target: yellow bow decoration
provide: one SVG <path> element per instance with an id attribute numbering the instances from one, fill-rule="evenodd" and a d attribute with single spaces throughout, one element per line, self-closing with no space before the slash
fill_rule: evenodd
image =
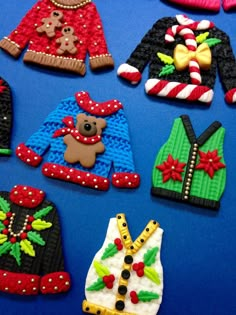
<path id="1" fill-rule="evenodd" d="M 175 66 L 178 71 L 181 71 L 187 68 L 191 59 L 196 59 L 201 69 L 207 70 L 209 69 L 211 65 L 212 59 L 211 51 L 207 43 L 202 43 L 197 47 L 196 51 L 191 51 L 185 46 L 181 44 L 179 44 L 175 47 L 174 52 L 174 62 Z"/>

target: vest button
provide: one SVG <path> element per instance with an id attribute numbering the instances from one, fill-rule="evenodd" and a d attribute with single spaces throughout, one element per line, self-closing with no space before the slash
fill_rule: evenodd
<path id="1" fill-rule="evenodd" d="M 119 300 L 120 301 L 117 301 L 115 306 L 117 310 L 122 311 L 125 307 L 125 305 L 123 301 Z"/>
<path id="2" fill-rule="evenodd" d="M 118 291 L 120 295 L 126 295 L 127 291 L 127 287 L 123 285 L 121 285 L 118 287 Z"/>
<path id="3" fill-rule="evenodd" d="M 133 262 L 133 257 L 130 255 L 126 255 L 128 256 L 125 256 L 124 260 L 126 264 L 132 264 Z"/>
<path id="4" fill-rule="evenodd" d="M 124 269 L 121 274 L 122 278 L 126 280 L 130 278 L 130 274 L 129 270 L 125 269 Z"/>

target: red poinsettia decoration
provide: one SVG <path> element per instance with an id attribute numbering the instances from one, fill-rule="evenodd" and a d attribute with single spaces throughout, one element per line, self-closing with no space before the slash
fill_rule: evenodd
<path id="1" fill-rule="evenodd" d="M 218 156 L 218 150 L 214 150 L 212 152 L 210 151 L 206 152 L 208 153 L 201 152 L 203 151 L 198 151 L 200 158 L 199 164 L 197 166 L 196 164 L 196 169 L 203 169 L 212 179 L 214 176 L 215 172 L 222 168 L 224 168 L 227 166 L 221 162 L 220 161 L 222 157 L 220 156 Z"/>
<path id="2" fill-rule="evenodd" d="M 181 173 L 185 171 L 184 170 L 183 168 L 185 167 L 186 163 L 180 163 L 178 159 L 174 159 L 172 155 L 170 154 L 169 153 L 167 160 L 165 161 L 161 164 L 155 167 L 161 171 L 162 171 L 163 183 L 164 183 L 170 179 L 173 179 L 174 181 L 178 181 L 182 182 L 182 178 Z"/>

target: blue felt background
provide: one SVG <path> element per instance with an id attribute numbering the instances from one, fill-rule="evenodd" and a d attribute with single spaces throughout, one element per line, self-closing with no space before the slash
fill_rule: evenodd
<path id="1" fill-rule="evenodd" d="M 109 219 L 119 212 L 126 213 L 132 237 L 136 238 L 150 219 L 156 219 L 165 231 L 161 256 L 164 269 L 164 291 L 163 300 L 159 313 L 161 315 L 236 315 L 236 263 L 236 212 L 235 208 L 236 198 L 236 135 L 235 130 L 236 106 L 227 106 L 224 100 L 224 93 L 218 76 L 215 87 L 215 97 L 209 109 L 204 105 L 177 103 L 162 99 L 154 99 L 147 96 L 144 91 L 144 84 L 149 73 L 145 68 L 142 82 L 136 87 L 126 84 L 116 76 L 117 67 L 125 61 L 147 31 L 158 18 L 184 13 L 196 20 L 203 19 L 212 19 L 219 28 L 229 33 L 234 52 L 236 53 L 236 12 L 225 13 L 222 8 L 220 13 L 196 12 L 171 6 L 157 0 L 127 1 L 95 0 L 96 4 L 103 21 L 107 42 L 115 62 L 115 69 L 98 74 L 92 73 L 88 66 L 87 75 L 83 77 L 25 65 L 21 57 L 16 61 L 1 50 L 0 55 L 0 75 L 8 81 L 12 88 L 14 107 L 14 114 L 12 136 L 12 148 L 25 141 L 40 125 L 48 114 L 56 107 L 60 100 L 82 90 L 88 91 L 94 100 L 101 101 L 116 98 L 122 102 L 128 119 L 133 152 L 137 171 L 141 176 L 141 186 L 135 190 L 123 190 L 112 187 L 106 192 L 98 192 L 72 184 L 46 178 L 41 173 L 41 167 L 31 168 L 17 159 L 15 155 L 0 160 L 0 189 L 9 191 L 15 184 L 24 184 L 34 186 L 45 190 L 47 197 L 57 205 L 61 220 L 66 268 L 71 273 L 73 284 L 71 291 L 64 295 L 52 296 L 22 297 L 0 293 L 0 315 L 25 314 L 58 314 L 82 314 L 81 305 L 84 295 L 85 278 L 93 256 L 103 243 Z M 151 197 L 150 193 L 152 168 L 156 154 L 169 135 L 174 118 L 186 113 L 191 117 L 197 136 L 214 120 L 220 120 L 226 129 L 225 146 L 225 158 L 228 168 L 226 189 L 221 202 L 221 209 L 217 213 L 187 205 Z M 0 1 L 0 38 L 9 34 L 35 2 L 34 0 Z"/>

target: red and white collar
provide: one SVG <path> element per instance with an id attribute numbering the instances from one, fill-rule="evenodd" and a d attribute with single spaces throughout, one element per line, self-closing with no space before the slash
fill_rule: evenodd
<path id="1" fill-rule="evenodd" d="M 115 113 L 121 109 L 123 109 L 123 105 L 117 100 L 116 99 L 107 101 L 105 102 L 96 102 L 91 99 L 89 94 L 90 93 L 81 91 L 75 94 L 75 97 L 78 104 L 83 110 L 91 114 L 99 116 L 107 116 L 111 115 Z"/>

